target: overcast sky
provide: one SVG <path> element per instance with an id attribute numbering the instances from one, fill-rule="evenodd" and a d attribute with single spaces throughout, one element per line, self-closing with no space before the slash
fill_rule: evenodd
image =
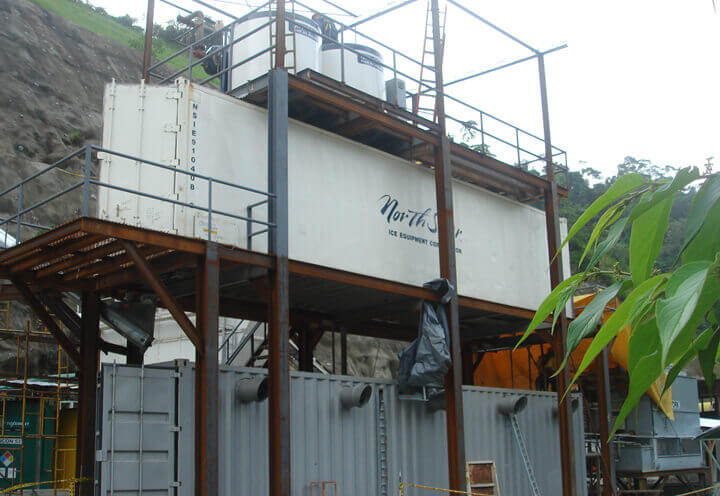
<path id="1" fill-rule="evenodd" d="M 601 3 L 578 0 L 463 0 L 463 4 L 530 44 L 543 50 L 567 42 L 568 48 L 546 56 L 553 144 L 567 150 L 571 169 L 589 166 L 611 175 L 626 154 L 662 165 L 703 165 L 708 157 L 714 156 L 715 170 L 720 170 L 720 16 L 714 13 L 712 0 L 607 0 Z M 537 69 L 537 64 L 533 61 L 452 87 L 448 91 L 480 108 L 538 135 L 542 135 Z M 450 81 L 530 54 L 526 49 L 509 41 L 451 6 L 448 11 L 445 80 Z M 403 8 L 378 21 L 369 22 L 362 29 L 406 53 L 419 57 L 422 47 L 425 1 L 419 0 L 415 5 Z M 90 0 L 116 16 L 127 13 L 144 23 L 146 0 Z M 333 0 L 355 12 L 365 14 L 390 3 L 383 0 Z M 247 5 L 258 5 L 260 0 L 207 0 L 237 15 L 247 10 Z M 179 11 L 156 0 L 155 23 L 164 23 L 176 16 Z M 189 0 L 173 0 L 177 4 L 192 10 L 202 7 Z M 466 114 L 462 120 L 478 119 Z M 307 0 L 313 6 L 319 2 Z"/>

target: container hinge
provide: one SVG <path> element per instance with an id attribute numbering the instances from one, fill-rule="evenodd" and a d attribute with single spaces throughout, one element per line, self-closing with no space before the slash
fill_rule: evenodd
<path id="1" fill-rule="evenodd" d="M 182 92 L 177 90 L 171 90 L 166 93 L 166 98 L 169 99 L 180 99 L 182 96 Z"/>
<path id="2" fill-rule="evenodd" d="M 172 158 L 174 159 L 168 159 L 167 161 L 167 165 L 176 167 L 180 165 L 180 160 L 176 158 Z"/>
<path id="3" fill-rule="evenodd" d="M 109 160 L 109 157 L 107 153 L 103 152 L 97 152 L 97 159 L 100 160 Z"/>
<path id="4" fill-rule="evenodd" d="M 181 431 L 181 427 L 179 426 L 170 426 L 169 428 L 170 432 L 179 432 Z"/>
<path id="5" fill-rule="evenodd" d="M 181 486 L 181 482 L 177 481 L 170 481 L 169 484 L 170 487 L 179 487 Z"/>
<path id="6" fill-rule="evenodd" d="M 169 123 L 164 126 L 164 132 L 172 133 L 176 133 L 180 132 L 181 128 L 181 125 L 172 123 Z"/>
<path id="7" fill-rule="evenodd" d="M 107 460 L 107 453 L 101 450 L 97 450 L 96 453 L 95 461 L 98 462 L 106 462 Z"/>

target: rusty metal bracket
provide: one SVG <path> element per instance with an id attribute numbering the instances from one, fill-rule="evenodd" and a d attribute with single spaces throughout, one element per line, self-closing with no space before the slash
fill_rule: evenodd
<path id="1" fill-rule="evenodd" d="M 63 349 L 75 364 L 76 366 L 80 367 L 80 354 L 76 347 L 64 333 L 36 296 L 24 282 L 17 278 L 11 276 L 10 280 L 20 293 L 23 298 L 40 320 L 44 323 Z"/>
<path id="2" fill-rule="evenodd" d="M 141 274 L 158 297 L 163 306 L 168 310 L 190 340 L 197 349 L 201 349 L 201 340 L 196 328 L 186 315 L 177 301 L 167 289 L 161 280 L 159 276 L 144 257 L 140 254 L 134 243 L 124 240 L 119 240 Z"/>

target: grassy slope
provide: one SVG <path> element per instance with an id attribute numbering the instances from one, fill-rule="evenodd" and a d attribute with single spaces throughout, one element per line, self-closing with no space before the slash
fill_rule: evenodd
<path id="1" fill-rule="evenodd" d="M 47 10 L 63 17 L 93 32 L 138 50 L 143 50 L 144 44 L 144 33 L 140 31 L 131 29 L 107 17 L 93 11 L 87 5 L 67 0 L 29 0 Z M 164 59 L 181 49 L 180 45 L 170 44 L 162 40 L 154 39 L 153 44 L 153 56 L 159 60 Z M 187 51 L 167 63 L 165 72 L 178 70 L 187 66 Z M 193 77 L 203 79 L 208 76 L 199 65 L 193 68 Z"/>

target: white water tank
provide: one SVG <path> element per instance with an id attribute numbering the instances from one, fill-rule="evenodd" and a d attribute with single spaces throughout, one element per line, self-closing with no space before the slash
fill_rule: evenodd
<path id="1" fill-rule="evenodd" d="M 369 94 L 384 101 L 386 90 L 385 85 L 382 54 L 373 49 L 364 45 L 347 43 L 341 48 L 340 44 L 334 43 L 326 43 L 322 48 L 322 73 L 351 87 Z M 343 76 L 342 59 L 344 59 L 344 79 Z"/>
<path id="2" fill-rule="evenodd" d="M 233 40 L 243 39 L 230 46 L 230 66 L 240 65 L 231 70 L 230 88 L 234 90 L 267 73 L 273 66 L 273 51 L 268 49 L 274 43 L 276 28 L 275 20 L 276 16 L 275 12 L 261 11 L 252 13 L 233 27 Z M 320 72 L 320 55 L 321 39 L 319 27 L 315 21 L 309 18 L 298 14 L 286 13 L 286 48 L 288 52 L 285 58 L 285 67 L 294 74 L 308 68 Z M 267 51 L 251 60 L 247 60 L 262 51 Z M 261 27 L 270 21 L 274 22 L 268 26 Z"/>

